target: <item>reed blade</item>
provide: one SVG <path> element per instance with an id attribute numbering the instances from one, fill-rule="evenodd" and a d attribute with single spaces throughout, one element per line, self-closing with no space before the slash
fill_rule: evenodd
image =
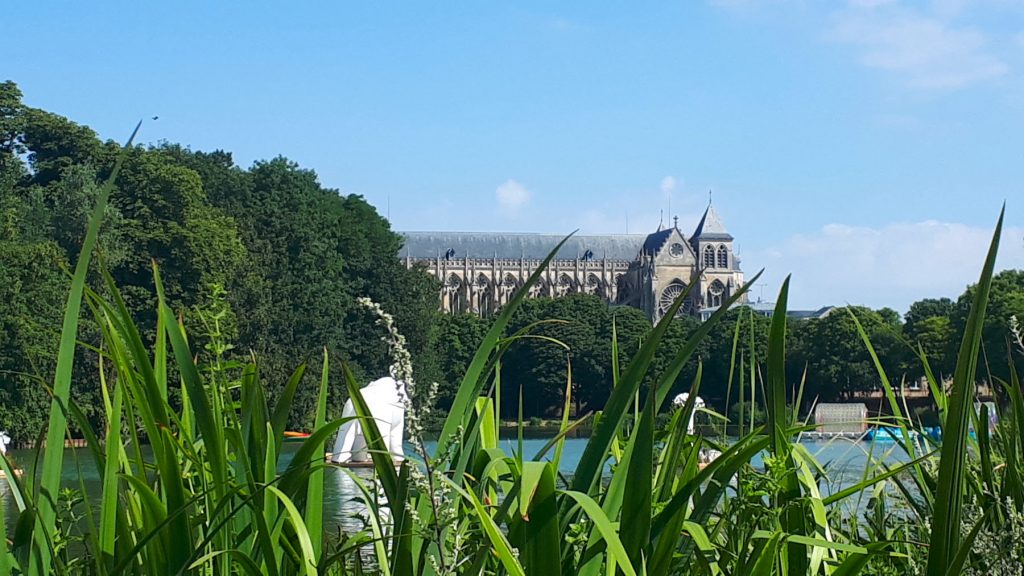
<path id="1" fill-rule="evenodd" d="M 97 243 L 99 231 L 109 199 L 120 171 L 141 125 L 140 121 L 119 153 L 110 175 L 98 191 L 97 198 L 77 260 L 63 319 L 52 391 L 54 397 L 51 403 L 40 481 L 41 492 L 47 497 L 40 498 L 38 512 L 39 528 L 36 539 L 36 553 L 31 555 L 30 572 L 37 574 L 50 574 L 52 563 L 50 549 L 46 542 L 48 534 L 54 534 L 57 510 L 54 505 L 60 485 L 63 460 L 63 442 L 67 427 L 66 415 L 60 406 L 68 404 L 74 362 L 81 306 L 92 255 Z"/>
<path id="2" fill-rule="evenodd" d="M 963 502 L 967 464 L 967 443 L 970 417 L 973 406 L 982 332 L 1002 229 L 1005 207 L 1000 213 L 967 320 L 958 355 L 943 433 L 935 506 L 932 523 L 926 576 L 945 576 L 954 563 L 956 552 L 960 549 Z"/>

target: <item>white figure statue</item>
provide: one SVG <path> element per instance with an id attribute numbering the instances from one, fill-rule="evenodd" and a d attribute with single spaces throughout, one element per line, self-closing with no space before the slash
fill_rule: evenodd
<path id="1" fill-rule="evenodd" d="M 7 454 L 7 448 L 10 443 L 12 439 L 7 433 L 6 431 L 0 431 L 0 454 Z"/>
<path id="2" fill-rule="evenodd" d="M 697 396 L 694 403 L 694 408 L 690 415 L 688 424 L 687 433 L 691 435 L 695 433 L 695 415 L 698 409 L 704 408 L 705 404 L 701 397 Z M 676 396 L 673 400 L 673 406 L 677 408 L 681 408 L 685 405 L 689 398 L 689 394 L 685 392 Z"/>
<path id="3" fill-rule="evenodd" d="M 397 461 L 404 460 L 403 443 L 405 404 L 407 394 L 404 382 L 397 381 L 393 376 L 394 372 L 392 368 L 392 376 L 384 377 L 374 381 L 361 389 L 362 396 L 393 459 Z M 335 442 L 331 457 L 332 462 L 341 464 L 350 463 L 362 463 L 371 461 L 372 457 L 367 448 L 360 421 L 356 419 L 345 423 L 341 428 Z M 357 416 L 350 398 L 344 405 L 343 417 Z"/>

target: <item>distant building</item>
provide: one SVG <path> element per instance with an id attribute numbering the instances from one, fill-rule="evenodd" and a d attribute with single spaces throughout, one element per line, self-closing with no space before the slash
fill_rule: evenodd
<path id="1" fill-rule="evenodd" d="M 827 306 L 814 310 L 787 310 L 786 318 L 797 319 L 819 319 L 827 317 L 836 308 L 833 306 Z M 754 302 L 749 302 L 745 305 L 757 314 L 769 318 L 773 316 L 776 303 L 763 301 L 759 299 Z"/>
<path id="2" fill-rule="evenodd" d="M 710 203 L 694 232 L 689 238 L 679 229 L 677 218 L 671 228 L 663 228 L 649 235 L 574 235 L 560 249 L 528 294 L 532 297 L 558 297 L 573 293 L 593 293 L 612 305 L 627 305 L 641 309 L 655 322 L 662 317 L 677 297 L 693 284 L 691 292 L 678 314 L 701 317 L 703 311 L 717 309 L 743 284 L 743 273 L 733 249 L 733 239 Z M 468 312 L 487 316 L 505 304 L 564 237 L 554 235 L 511 233 L 404 232 L 405 243 L 401 253 L 409 267 L 420 264 L 442 281 L 440 299 L 443 312 Z"/>

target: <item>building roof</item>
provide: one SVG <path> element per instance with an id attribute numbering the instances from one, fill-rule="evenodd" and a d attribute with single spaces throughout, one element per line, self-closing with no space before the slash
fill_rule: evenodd
<path id="1" fill-rule="evenodd" d="M 814 310 L 793 310 L 787 311 L 787 316 L 796 319 L 819 319 L 824 318 L 830 314 L 834 310 L 835 306 L 827 306 Z"/>
<path id="2" fill-rule="evenodd" d="M 673 230 L 672 228 L 666 228 L 657 231 L 646 236 L 643 245 L 643 251 L 650 254 L 656 253 L 660 250 L 671 235 Z"/>
<path id="3" fill-rule="evenodd" d="M 721 219 L 714 208 L 710 202 L 703 216 L 698 224 L 692 237 L 694 239 L 721 240 L 732 240 L 733 238 L 727 231 Z"/>
<path id="4" fill-rule="evenodd" d="M 404 245 L 400 253 L 400 257 L 423 258 L 436 258 L 453 248 L 455 258 L 461 258 L 544 259 L 564 237 L 560 235 L 521 233 L 416 232 L 398 232 L 404 239 Z M 614 234 L 610 235 L 576 235 L 571 237 L 559 251 L 556 257 L 560 259 L 582 258 L 589 249 L 596 261 L 605 258 L 610 260 L 633 261 L 639 253 L 646 236 L 637 234 Z"/>
<path id="5" fill-rule="evenodd" d="M 834 306 L 827 306 L 814 310 L 787 310 L 787 317 L 793 319 L 818 319 L 826 317 L 834 310 Z M 758 300 L 741 304 L 764 316 L 770 316 L 774 313 L 775 306 L 775 302 L 770 302 Z"/>

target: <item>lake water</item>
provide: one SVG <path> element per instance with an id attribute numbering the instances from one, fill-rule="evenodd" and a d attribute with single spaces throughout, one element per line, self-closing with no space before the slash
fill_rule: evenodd
<path id="1" fill-rule="evenodd" d="M 829 470 L 830 485 L 821 487 L 825 493 L 847 486 L 860 480 L 871 444 L 846 440 L 818 441 L 807 440 L 801 443 Z M 325 472 L 325 526 L 350 526 L 355 523 L 354 514 L 362 508 L 358 490 L 347 472 L 337 467 L 328 467 Z M 101 490 L 98 473 L 87 449 L 65 449 L 63 485 L 69 488 L 79 489 L 79 471 L 87 493 L 97 499 Z M 587 438 L 568 438 L 565 442 L 560 468 L 563 473 L 571 473 L 581 457 L 587 442 Z M 873 453 L 875 458 L 883 457 L 891 463 L 905 459 L 891 443 L 877 443 Z M 525 458 L 532 458 L 548 441 L 544 438 L 532 438 L 522 441 Z M 6 481 L 0 481 L 0 493 L 4 498 L 9 525 L 13 518 L 13 504 Z M 25 468 L 29 467 L 34 457 L 33 451 L 11 451 L 10 455 Z M 281 463 L 286 466 L 298 443 L 286 443 Z M 501 439 L 502 446 L 509 455 L 517 449 L 517 439 Z M 362 477 L 370 477 L 371 470 L 366 469 L 349 470 Z M 753 463 L 758 468 L 763 464 L 758 456 Z M 427 442 L 427 450 L 433 452 L 434 444 Z M 406 454 L 412 454 L 412 448 L 406 445 Z M 545 457 L 550 460 L 553 455 L 553 449 Z"/>

